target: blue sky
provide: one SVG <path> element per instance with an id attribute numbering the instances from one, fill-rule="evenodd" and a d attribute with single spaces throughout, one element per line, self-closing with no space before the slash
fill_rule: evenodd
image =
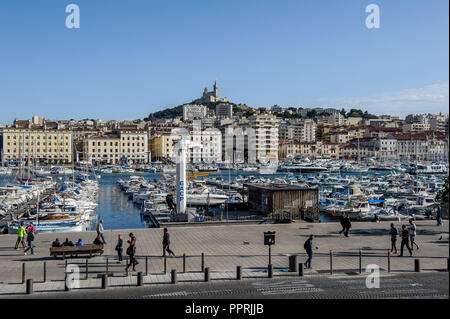
<path id="1" fill-rule="evenodd" d="M 214 79 L 218 78 L 220 95 L 229 97 L 231 101 L 256 107 L 277 104 L 285 106 L 311 106 L 360 107 L 376 114 L 404 115 L 417 112 L 448 112 L 449 55 L 448 0 L 398 0 L 394 1 L 334 0 L 227 0 L 167 0 L 163 1 L 135 0 L 130 1 L 108 0 L 1 0 L 0 8 L 0 123 L 5 124 L 17 118 L 29 118 L 33 115 L 42 115 L 51 119 L 71 119 L 96 118 L 117 120 L 142 118 L 155 111 L 188 102 L 200 96 L 206 85 L 211 89 Z M 65 27 L 65 7 L 72 2 L 80 6 L 82 28 L 70 30 Z M 379 4 L 381 12 L 381 29 L 367 29 L 365 7 L 371 3 Z"/>

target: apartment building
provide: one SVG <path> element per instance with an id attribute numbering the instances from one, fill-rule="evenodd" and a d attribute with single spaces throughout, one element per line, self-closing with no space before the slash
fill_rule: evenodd
<path id="1" fill-rule="evenodd" d="M 391 135 L 381 138 L 377 138 L 376 141 L 376 147 L 378 148 L 379 152 L 379 159 L 384 160 L 397 158 L 397 152 L 398 148 L 397 139 Z"/>
<path id="2" fill-rule="evenodd" d="M 278 159 L 278 120 L 275 115 L 261 114 L 259 115 L 251 116 L 249 119 L 249 125 L 254 131 L 255 135 L 253 140 L 249 140 L 249 143 L 254 143 L 254 147 L 256 154 L 256 160 L 260 162 L 266 162 L 269 158 L 274 159 Z"/>
<path id="3" fill-rule="evenodd" d="M 220 103 L 216 105 L 216 118 L 220 119 L 231 118 L 233 117 L 233 107 L 231 104 L 227 103 Z"/>
<path id="4" fill-rule="evenodd" d="M 207 106 L 203 105 L 191 104 L 185 104 L 187 105 L 183 105 L 183 120 L 185 121 L 197 119 L 202 119 L 206 117 L 207 113 Z"/>
<path id="5" fill-rule="evenodd" d="M 31 125 L 28 121 L 28 125 L 24 127 L 7 127 L 2 129 L 1 146 L 1 157 L 2 165 L 21 160 L 25 162 L 29 161 L 34 163 L 47 164 L 71 164 L 73 155 L 72 146 L 72 133 L 66 130 L 50 129 L 46 129 L 39 126 Z"/>
<path id="6" fill-rule="evenodd" d="M 403 131 L 404 133 L 411 132 L 423 132 L 428 131 L 431 129 L 431 125 L 428 123 L 409 123 L 411 124 L 407 124 L 403 125 Z"/>
<path id="7" fill-rule="evenodd" d="M 345 117 L 340 113 L 334 113 L 328 117 L 328 123 L 334 126 L 338 126 L 343 125 L 345 121 Z"/>
<path id="8" fill-rule="evenodd" d="M 281 141 L 279 147 L 279 159 L 283 160 L 287 158 L 302 157 L 317 157 L 336 158 L 340 158 L 340 151 L 339 144 L 335 143 L 318 141 L 316 142 L 302 142 L 297 140 Z"/>
<path id="9" fill-rule="evenodd" d="M 95 164 L 113 164 L 128 163 L 143 164 L 149 162 L 148 149 L 148 138 L 147 131 L 132 129 L 124 129 L 113 130 L 110 134 L 96 135 L 84 138 L 83 143 L 83 159 Z"/>
<path id="10" fill-rule="evenodd" d="M 408 133 L 404 133 L 394 134 L 393 136 L 397 141 L 397 157 L 400 158 L 415 160 L 431 160 L 444 159 L 448 157 L 448 139 L 443 135 L 426 132 L 412 132 Z"/>
<path id="11" fill-rule="evenodd" d="M 340 152 L 341 158 L 350 159 L 358 159 L 376 158 L 379 156 L 378 149 L 375 145 L 360 143 L 359 146 L 357 142 L 350 142 L 340 146 Z"/>
<path id="12" fill-rule="evenodd" d="M 149 141 L 149 149 L 151 156 L 151 161 L 159 161 L 164 158 L 175 160 L 174 146 L 176 142 L 180 139 L 180 135 L 176 135 L 167 133 L 161 134 L 151 137 Z"/>
<path id="13" fill-rule="evenodd" d="M 216 163 L 222 161 L 222 133 L 217 129 L 208 128 L 201 130 L 194 130 L 190 131 L 190 141 L 203 146 L 201 147 L 192 147 L 188 148 L 186 154 L 187 154 L 188 162 L 193 163 Z"/>
<path id="14" fill-rule="evenodd" d="M 436 115 L 431 118 L 429 122 L 430 126 L 430 130 L 442 133 L 448 134 L 449 132 L 449 116 L 441 113 L 438 115 Z"/>
<path id="15" fill-rule="evenodd" d="M 83 139 L 83 151 L 81 156 L 78 156 L 80 160 L 83 160 L 95 164 L 119 164 L 121 160 L 120 145 L 120 140 L 119 136 L 115 135 L 93 135 L 87 137 Z"/>
<path id="16" fill-rule="evenodd" d="M 335 143 L 341 144 L 348 143 L 350 139 L 350 137 L 347 131 L 341 131 L 343 132 L 338 132 L 330 133 L 330 142 Z"/>

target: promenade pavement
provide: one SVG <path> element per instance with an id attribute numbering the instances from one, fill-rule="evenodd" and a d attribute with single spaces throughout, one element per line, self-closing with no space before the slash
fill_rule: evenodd
<path id="1" fill-rule="evenodd" d="M 393 255 L 388 259 L 388 249 L 390 245 L 389 226 L 390 222 L 354 222 L 348 238 L 338 233 L 341 226 L 337 223 L 309 223 L 299 222 L 288 224 L 236 225 L 168 227 L 171 238 L 171 248 L 177 256 L 166 258 L 166 273 L 164 273 L 164 261 L 162 257 L 162 229 L 105 230 L 105 254 L 99 257 L 58 259 L 49 256 L 49 249 L 53 240 L 57 237 L 63 242 L 66 237 L 75 243 L 80 237 L 86 243 L 91 243 L 96 236 L 96 232 L 46 234 L 36 234 L 35 249 L 36 255 L 24 255 L 22 250 L 14 250 L 16 235 L 0 235 L 0 296 L 4 296 L 25 293 L 25 286 L 22 282 L 22 265 L 25 264 L 25 279 L 33 279 L 35 292 L 54 292 L 64 290 L 65 264 L 78 266 L 80 273 L 80 288 L 90 289 L 99 288 L 101 284 L 98 275 L 106 273 L 106 263 L 110 274 L 109 287 L 114 288 L 137 285 L 136 272 L 142 272 L 149 275 L 144 276 L 144 284 L 166 285 L 170 283 L 170 271 L 176 269 L 179 284 L 202 281 L 204 277 L 201 267 L 201 253 L 205 253 L 204 266 L 210 268 L 212 281 L 223 280 L 234 280 L 236 276 L 236 266 L 242 266 L 243 280 L 250 278 L 267 278 L 268 247 L 263 245 L 263 232 L 268 231 L 276 231 L 276 243 L 272 248 L 272 262 L 274 269 L 274 277 L 296 275 L 287 271 L 289 264 L 289 255 L 297 255 L 297 263 L 303 262 L 307 259 L 302 245 L 310 234 L 315 234 L 314 247 L 313 270 L 305 270 L 305 276 L 321 276 L 330 274 L 330 251 L 332 251 L 332 262 L 333 276 L 350 276 L 359 274 L 359 249 L 363 250 L 361 264 L 364 273 L 366 265 L 375 264 L 386 274 L 390 265 L 391 275 L 414 271 L 414 259 L 420 259 L 422 272 L 446 271 L 449 254 L 449 223 L 445 220 L 443 226 L 436 226 L 436 221 L 417 221 L 417 239 L 420 249 L 415 251 L 412 259 L 407 251 L 404 258 Z M 137 254 L 139 262 L 134 272 L 125 273 L 125 262 L 119 263 L 114 249 L 119 233 L 124 236 L 124 252 L 130 231 L 137 236 Z M 186 254 L 186 272 L 183 273 L 183 254 Z M 46 282 L 43 282 L 44 261 L 46 265 Z M 88 280 L 85 279 L 86 259 L 88 263 Z M 396 226 L 400 227 L 402 223 L 396 222 Z"/>

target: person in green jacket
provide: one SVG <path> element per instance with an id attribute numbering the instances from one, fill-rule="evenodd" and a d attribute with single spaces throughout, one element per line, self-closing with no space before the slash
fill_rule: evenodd
<path id="1" fill-rule="evenodd" d="M 25 250 L 26 246 L 25 245 L 25 238 L 26 231 L 24 226 L 24 222 L 22 221 L 19 228 L 18 227 L 17 233 L 18 237 L 16 242 L 16 246 L 15 247 L 17 251 L 19 249 L 19 245 L 22 244 L 22 246 Z"/>

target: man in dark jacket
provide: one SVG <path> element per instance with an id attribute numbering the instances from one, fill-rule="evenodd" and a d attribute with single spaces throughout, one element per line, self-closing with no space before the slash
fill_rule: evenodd
<path id="1" fill-rule="evenodd" d="M 53 243 L 52 241 L 52 247 L 62 247 L 62 245 L 57 237 Z"/>
<path id="2" fill-rule="evenodd" d="M 345 216 L 345 215 L 346 214 L 340 216 L 340 223 L 342 227 L 342 230 L 338 232 L 340 233 L 338 234 L 343 234 L 341 233 L 345 232 L 346 227 L 345 226 L 344 220 Z"/>
<path id="3" fill-rule="evenodd" d="M 64 246 L 74 246 L 73 242 L 71 241 L 67 238 L 66 238 L 65 242 L 61 245 Z"/>
<path id="4" fill-rule="evenodd" d="M 305 268 L 307 268 L 311 269 L 312 267 L 311 263 L 312 261 L 312 240 L 314 239 L 314 235 L 310 235 L 310 236 L 306 241 L 304 244 L 304 250 L 305 248 L 307 255 L 308 253 L 308 258 L 306 262 L 305 263 Z"/>
<path id="5" fill-rule="evenodd" d="M 345 216 L 343 220 L 343 225 L 345 229 L 344 231 L 344 235 L 347 237 L 348 237 L 349 231 L 352 225 L 351 224 L 350 219 L 347 214 L 346 216 L 345 214 Z"/>
<path id="6" fill-rule="evenodd" d="M 163 257 L 165 256 L 166 250 L 169 254 L 170 255 L 175 256 L 174 252 L 170 250 L 170 236 L 167 228 L 164 228 L 163 241 L 162 240 L 163 250 Z"/>
<path id="7" fill-rule="evenodd" d="M 441 205 L 437 205 L 436 210 L 436 216 L 437 226 L 441 226 L 442 224 L 442 212 Z"/>
<path id="8" fill-rule="evenodd" d="M 29 226 L 28 229 L 27 234 L 28 248 L 24 251 L 24 255 L 27 255 L 28 250 L 32 249 L 31 250 L 31 254 L 34 255 L 34 242 L 35 236 L 34 238 L 35 228 L 31 222 L 30 228 Z"/>
<path id="9" fill-rule="evenodd" d="M 413 254 L 409 244 L 409 232 L 405 225 L 402 225 L 402 230 L 401 235 L 402 239 L 401 244 L 401 251 L 399 256 L 403 256 L 403 250 L 405 246 L 408 250 L 410 254 L 410 256 L 413 256 Z"/>

